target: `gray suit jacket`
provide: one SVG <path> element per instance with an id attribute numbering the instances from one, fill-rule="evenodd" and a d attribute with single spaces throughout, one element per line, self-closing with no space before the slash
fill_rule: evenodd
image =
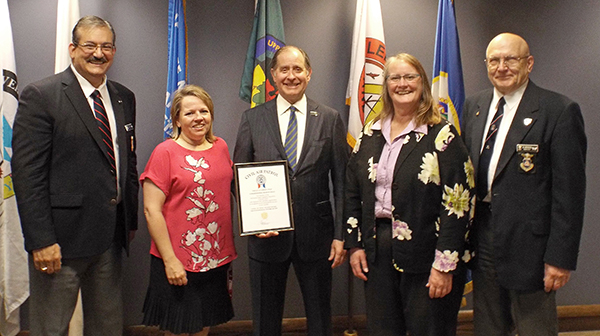
<path id="1" fill-rule="evenodd" d="M 346 129 L 338 112 L 307 98 L 307 110 L 306 130 L 302 149 L 295 172 L 290 171 L 290 181 L 295 227 L 294 231 L 281 232 L 279 236 L 262 239 L 253 236 L 249 237 L 249 257 L 264 262 L 277 262 L 286 260 L 290 255 L 294 241 L 301 258 L 307 261 L 328 257 L 333 238 L 342 240 L 343 185 L 349 150 L 345 140 Z M 275 99 L 266 103 L 244 112 L 239 129 L 234 154 L 234 163 L 287 160 L 280 133 Z M 334 208 L 330 202 L 330 177 L 332 183 L 335 202 Z M 335 209 L 335 217 L 332 210 Z"/>
<path id="2" fill-rule="evenodd" d="M 491 226 L 493 230 L 495 263 L 500 284 L 508 289 L 527 290 L 543 289 L 544 263 L 567 269 L 575 270 L 582 228 L 585 199 L 585 163 L 587 143 L 582 115 L 578 104 L 560 94 L 540 88 L 530 81 L 517 110 L 503 147 L 492 184 L 492 213 Z M 467 99 L 464 106 L 463 115 L 462 135 L 477 173 L 483 135 L 486 121 L 493 94 L 490 88 Z M 516 148 L 520 145 L 537 145 L 537 153 L 530 149 Z M 478 223 L 474 222 L 472 237 L 477 237 Z"/>
<path id="3" fill-rule="evenodd" d="M 137 228 L 138 187 L 135 148 L 135 97 L 131 91 L 116 82 L 108 81 L 107 85 L 116 119 L 116 132 L 119 146 L 121 201 L 117 202 L 116 172 L 111 169 L 106 153 L 102 149 L 102 138 L 92 111 L 73 71 L 69 68 L 63 72 L 26 86 L 21 95 L 13 129 L 13 149 L 12 166 L 14 186 L 25 240 L 25 247 L 28 252 L 59 242 L 63 258 L 87 257 L 100 254 L 107 250 L 114 240 L 126 247 L 128 243 L 128 232 Z"/>

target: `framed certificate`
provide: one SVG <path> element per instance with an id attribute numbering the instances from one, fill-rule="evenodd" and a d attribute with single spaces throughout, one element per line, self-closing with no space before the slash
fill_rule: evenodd
<path id="1" fill-rule="evenodd" d="M 241 236 L 253 235 L 270 231 L 285 231 L 294 229 L 292 206 L 290 192 L 287 160 L 250 163 L 239 163 L 234 165 L 236 192 L 238 207 L 238 217 Z"/>

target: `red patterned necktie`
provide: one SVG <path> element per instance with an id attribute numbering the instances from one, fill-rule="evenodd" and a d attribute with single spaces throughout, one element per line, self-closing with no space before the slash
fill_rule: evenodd
<path id="1" fill-rule="evenodd" d="M 94 103 L 94 113 L 97 123 L 102 135 L 102 140 L 104 144 L 104 151 L 107 153 L 111 167 L 116 170 L 114 150 L 109 121 L 107 115 L 104 105 L 101 99 L 99 91 L 95 90 L 91 95 Z"/>

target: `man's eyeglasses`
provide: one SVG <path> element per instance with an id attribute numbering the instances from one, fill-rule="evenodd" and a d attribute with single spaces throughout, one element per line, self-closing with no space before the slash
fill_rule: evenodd
<path id="1" fill-rule="evenodd" d="M 73 44 L 82 48 L 82 50 L 86 52 L 87 53 L 91 53 L 95 52 L 99 47 L 103 53 L 107 53 L 109 54 L 113 52 L 114 50 L 114 45 L 111 43 L 96 44 L 96 43 L 87 42 L 82 44 L 74 43 Z"/>
<path id="2" fill-rule="evenodd" d="M 414 81 L 420 77 L 420 75 L 418 74 L 407 74 L 405 75 L 391 75 L 387 77 L 387 80 L 392 83 L 398 83 L 403 79 L 408 83 L 414 82 Z"/>
<path id="3" fill-rule="evenodd" d="M 495 69 L 499 67 L 499 66 L 502 62 L 509 68 L 513 68 L 517 67 L 520 61 L 524 59 L 526 59 L 531 55 L 527 55 L 519 57 L 515 56 L 499 57 L 493 57 L 484 59 L 484 61 L 491 70 Z"/>

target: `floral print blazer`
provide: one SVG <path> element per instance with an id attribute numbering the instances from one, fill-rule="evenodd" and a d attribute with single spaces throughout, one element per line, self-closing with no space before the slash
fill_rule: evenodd
<path id="1" fill-rule="evenodd" d="M 472 256 L 468 237 L 474 211 L 475 193 L 474 170 L 466 148 L 456 130 L 451 124 L 444 120 L 438 125 L 429 125 L 427 135 L 413 130 L 406 136 L 394 169 L 392 188 L 392 201 L 393 263 L 397 270 L 412 273 L 428 273 L 432 267 L 444 272 L 454 271 L 461 260 L 467 262 Z M 375 183 L 377 176 L 377 167 L 385 142 L 380 130 L 371 129 L 373 122 L 367 124 L 358 138 L 347 168 L 344 215 L 346 222 L 345 233 L 345 248 L 364 247 L 369 262 L 374 262 L 376 249 L 375 204 Z"/>

